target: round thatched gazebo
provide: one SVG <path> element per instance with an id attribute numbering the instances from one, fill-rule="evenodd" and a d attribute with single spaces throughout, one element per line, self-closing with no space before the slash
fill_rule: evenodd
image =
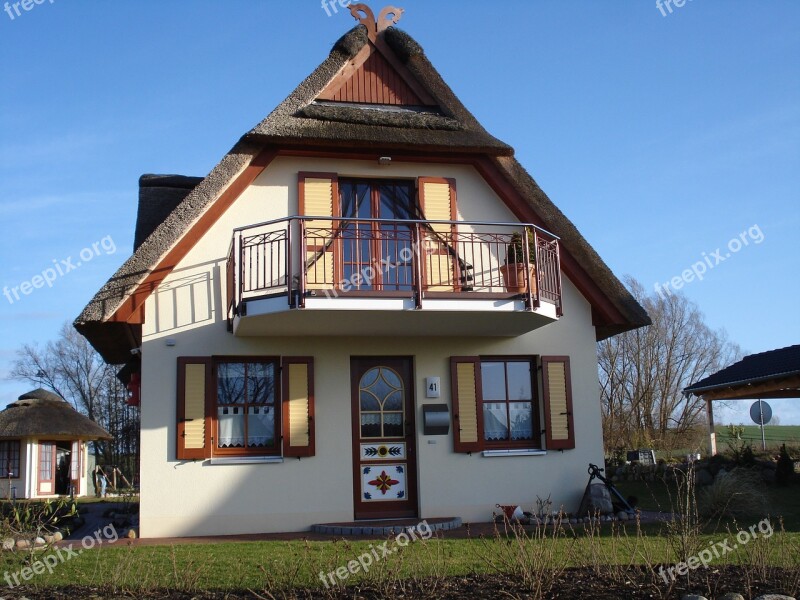
<path id="1" fill-rule="evenodd" d="M 19 497 L 44 497 L 64 494 L 85 495 L 87 490 L 87 442 L 95 440 L 109 440 L 113 437 L 103 428 L 74 409 L 61 397 L 51 392 L 40 388 L 24 394 L 0 412 L 0 492 L 4 496 L 15 495 Z"/>

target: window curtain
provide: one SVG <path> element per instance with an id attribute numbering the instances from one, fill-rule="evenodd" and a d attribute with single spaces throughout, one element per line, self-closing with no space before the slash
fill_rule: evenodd
<path id="1" fill-rule="evenodd" d="M 242 407 L 232 406 L 218 407 L 218 446 L 221 448 L 244 447 L 244 416 Z"/>
<path id="2" fill-rule="evenodd" d="M 251 406 L 248 410 L 248 447 L 265 447 L 272 446 L 274 442 L 274 412 L 271 406 Z"/>
<path id="3" fill-rule="evenodd" d="M 490 440 L 501 440 L 508 439 L 508 428 L 506 407 L 505 403 L 484 403 L 484 431 L 485 439 Z"/>

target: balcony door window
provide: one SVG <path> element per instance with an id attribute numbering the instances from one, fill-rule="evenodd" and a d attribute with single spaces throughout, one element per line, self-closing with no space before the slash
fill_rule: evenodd
<path id="1" fill-rule="evenodd" d="M 352 290 L 365 291 L 412 291 L 414 282 L 413 263 L 413 226 L 402 221 L 416 218 L 419 213 L 415 201 L 415 186 L 413 181 L 388 180 L 339 179 L 340 213 L 343 219 L 340 232 L 341 246 L 341 284 Z M 393 222 L 375 222 L 368 219 L 385 219 Z"/>

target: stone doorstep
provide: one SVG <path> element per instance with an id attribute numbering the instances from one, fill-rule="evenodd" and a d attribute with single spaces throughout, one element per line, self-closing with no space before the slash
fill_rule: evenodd
<path id="1" fill-rule="evenodd" d="M 458 517 L 451 518 L 421 519 L 399 519 L 378 520 L 343 523 L 316 524 L 311 526 L 311 532 L 325 535 L 358 536 L 381 536 L 396 535 L 415 528 L 424 521 L 432 531 L 446 531 L 461 527 L 463 521 Z"/>

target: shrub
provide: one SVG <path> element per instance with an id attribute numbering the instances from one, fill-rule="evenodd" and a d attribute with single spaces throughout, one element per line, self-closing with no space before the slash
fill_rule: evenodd
<path id="1" fill-rule="evenodd" d="M 776 469 L 776 482 L 780 485 L 788 485 L 794 478 L 794 461 L 788 452 L 785 443 L 781 447 Z"/>
<path id="2" fill-rule="evenodd" d="M 715 481 L 698 493 L 698 503 L 700 512 L 705 516 L 718 518 L 727 517 L 738 518 L 748 516 L 757 516 L 764 513 L 766 506 L 766 498 L 763 491 L 764 486 L 758 473 L 747 469 L 737 468 L 730 472 L 716 477 Z"/>

